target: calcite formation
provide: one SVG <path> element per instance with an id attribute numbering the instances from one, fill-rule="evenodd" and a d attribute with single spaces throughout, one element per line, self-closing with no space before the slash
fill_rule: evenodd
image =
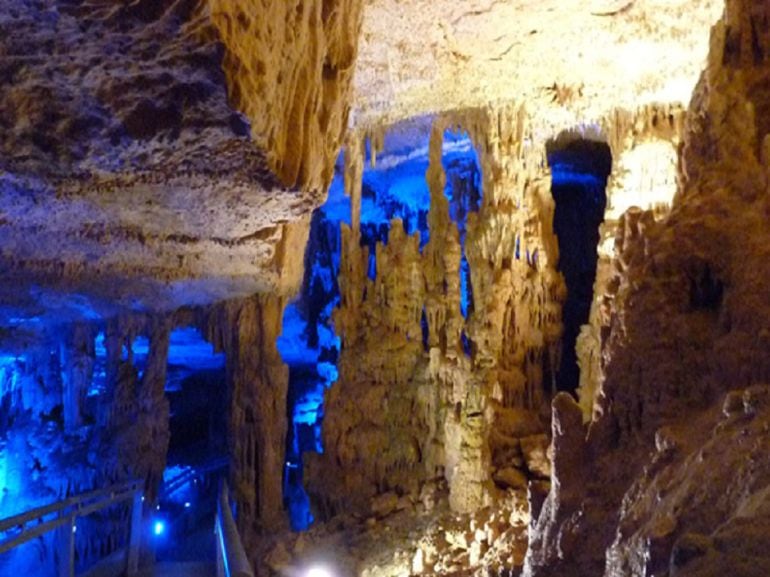
<path id="1" fill-rule="evenodd" d="M 297 289 L 302 271 L 285 253 L 301 250 L 307 238 L 307 215 L 318 203 L 330 181 L 337 150 L 346 127 L 350 85 L 361 17 L 360 1 L 221 2 L 93 0 L 72 2 L 4 3 L 0 11 L 0 173 L 3 324 L 33 330 L 35 323 L 57 323 L 114 316 L 129 311 L 170 311 L 184 305 L 209 303 L 262 291 L 287 294 Z"/>
<path id="2" fill-rule="evenodd" d="M 286 411 L 288 380 L 288 368 L 283 364 L 275 345 L 280 330 L 286 299 L 276 296 L 258 295 L 249 299 L 231 301 L 216 308 L 210 317 L 206 318 L 205 332 L 217 349 L 226 353 L 229 407 L 228 437 L 231 460 L 230 475 L 234 499 L 239 511 L 238 524 L 243 536 L 251 546 L 260 531 L 281 528 L 285 523 L 282 507 L 282 482 L 285 441 L 288 427 Z"/>
<path id="3" fill-rule="evenodd" d="M 475 140 L 483 177 L 483 200 L 478 214 L 470 213 L 465 223 L 453 223 L 444 193 L 445 177 L 441 161 L 442 133 L 453 121 L 437 119 L 431 138 L 430 167 L 426 176 L 431 195 L 429 222 L 430 238 L 421 253 L 419 235 L 406 236 L 401 220 L 393 220 L 387 244 L 376 246 L 376 278 L 367 277 L 368 247 L 360 247 L 359 221 L 354 212 L 350 229 L 343 225 L 340 284 L 341 302 L 333 320 L 342 340 L 339 381 L 328 393 L 325 406 L 324 453 L 314 464 L 309 475 L 310 490 L 327 512 L 366 508 L 370 498 L 381 493 L 418 494 L 421 484 L 438 478 L 448 481 L 450 505 L 459 512 L 470 512 L 495 499 L 494 475 L 503 488 L 525 489 L 528 476 L 541 477 L 544 469 L 528 470 L 521 456 L 521 443 L 544 429 L 538 417 L 548 390 L 552 390 L 561 333 L 560 304 L 565 295 L 564 282 L 555 268 L 559 251 L 552 229 L 553 206 L 543 148 L 528 147 L 527 117 L 524 108 L 512 105 L 497 112 L 469 110 L 459 122 Z M 467 320 L 461 313 L 460 266 L 464 253 L 470 270 L 472 297 Z M 350 158 L 346 175 L 360 178 L 359 158 Z M 353 211 L 359 206 L 360 184 L 351 183 Z M 511 457 L 519 454 L 518 470 Z"/>
<path id="4" fill-rule="evenodd" d="M 525 575 L 715 575 L 728 571 L 757 576 L 767 570 L 766 526 L 761 516 L 766 504 L 766 462 L 755 455 L 763 446 L 765 384 L 767 379 L 767 303 L 762 303 L 767 272 L 767 170 L 763 143 L 766 137 L 761 108 L 766 99 L 768 50 L 766 45 L 768 8 L 763 2 L 728 2 L 723 19 L 712 28 L 710 57 L 685 119 L 680 158 L 680 184 L 669 215 L 659 221 L 652 210 L 631 209 L 621 218 L 616 242 L 617 261 L 601 347 L 605 376 L 594 398 L 595 409 L 584 448 L 593 479 L 586 483 L 563 481 L 568 500 L 553 488 L 543 511 L 559 511 L 558 515 L 540 515 L 531 537 Z M 580 546 L 567 551 L 556 543 L 579 542 Z M 580 423 L 568 435 L 582 437 Z"/>
<path id="5" fill-rule="evenodd" d="M 770 270 L 770 9 L 763 0 L 537 0 L 233 0 L 13 0 L 0 5 L 0 450 L 27 468 L 7 474 L 55 499 L 136 476 L 144 480 L 147 512 L 156 504 L 170 444 L 170 402 L 165 390 L 172 330 L 193 326 L 225 356 L 228 473 L 241 536 L 252 561 L 264 574 L 294 574 L 319 551 L 336 552 L 342 569 L 369 576 L 523 571 L 528 577 L 768 575 L 770 316 L 767 299 Z M 322 235 L 340 251 L 339 302 L 334 312 L 301 303 L 311 321 L 330 316 L 341 343 L 338 382 L 327 391 L 323 408 L 323 453 L 305 456 L 305 480 L 319 523 L 305 535 L 289 535 L 284 505 L 289 423 L 290 374 L 276 347 L 287 304 L 303 282 L 314 289 L 302 265 L 311 214 L 327 193 L 343 141 L 345 185 L 351 204 L 350 223 Z M 560 269 L 547 152 L 587 139 L 607 144 L 612 160 L 590 317 L 578 338 L 580 387 L 575 396 L 556 392 L 564 339 L 562 308 L 568 293 Z M 364 161 L 384 153 L 386 137 L 400 125 L 408 156 L 425 114 L 430 117 L 427 239 L 396 218 L 371 242 L 362 220 Z M 480 182 L 442 163 L 445 131 L 467 131 L 477 156 Z M 82 547 L 111 553 L 119 539 L 114 526 Z M 132 355 L 138 336 L 149 344 L 142 369 Z M 104 388 L 89 396 L 95 373 L 104 370 Z M 96 366 L 98 332 L 103 333 L 104 366 Z"/>
<path id="6" fill-rule="evenodd" d="M 323 191 L 331 182 L 334 164 L 346 125 L 350 98 L 350 84 L 357 55 L 357 40 L 363 5 L 357 0 L 322 1 L 318 0 L 294 0 L 286 2 L 263 0 L 259 2 L 213 0 L 208 8 L 210 19 L 199 33 L 211 43 L 221 42 L 225 49 L 222 66 L 225 72 L 231 105 L 250 119 L 252 133 L 259 148 L 266 151 L 271 168 L 284 183 L 305 190 Z"/>

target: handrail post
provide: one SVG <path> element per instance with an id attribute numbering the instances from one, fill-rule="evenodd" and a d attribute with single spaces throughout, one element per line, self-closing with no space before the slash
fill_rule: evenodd
<path id="1" fill-rule="evenodd" d="M 75 538 L 75 518 L 74 513 L 67 513 L 68 517 L 66 522 L 58 529 L 58 546 L 59 554 L 58 577 L 74 577 L 74 560 Z"/>
<path id="2" fill-rule="evenodd" d="M 134 493 L 131 512 L 131 521 L 128 551 L 126 558 L 127 562 L 126 571 L 127 576 L 130 577 L 138 573 L 139 557 L 142 532 L 143 505 L 142 500 L 143 492 L 140 486 Z"/>

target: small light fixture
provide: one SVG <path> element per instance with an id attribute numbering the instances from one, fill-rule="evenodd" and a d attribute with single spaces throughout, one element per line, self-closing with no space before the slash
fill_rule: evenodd
<path id="1" fill-rule="evenodd" d="M 165 524 L 161 521 L 156 521 L 153 526 L 153 532 L 155 536 L 159 536 L 163 534 L 165 530 Z"/>
<path id="2" fill-rule="evenodd" d="M 184 504 L 184 508 L 189 508 L 191 507 L 191 503 L 189 502 L 185 502 Z"/>

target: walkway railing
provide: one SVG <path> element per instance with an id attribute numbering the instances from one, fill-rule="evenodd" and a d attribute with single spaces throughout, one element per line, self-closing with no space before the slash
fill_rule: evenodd
<path id="1" fill-rule="evenodd" d="M 161 499 L 170 497 L 173 493 L 193 480 L 211 473 L 227 469 L 229 462 L 228 457 L 222 457 L 210 461 L 204 465 L 191 466 L 187 468 L 180 474 L 164 482 L 161 491 Z"/>
<path id="2" fill-rule="evenodd" d="M 0 534 L 16 529 L 19 533 L 0 542 L 0 555 L 24 543 L 54 530 L 58 530 L 58 539 L 57 550 L 59 554 L 58 577 L 74 577 L 75 553 L 75 531 L 77 519 L 126 501 L 132 501 L 130 534 L 126 559 L 126 575 L 131 576 L 137 574 L 141 535 L 143 482 L 137 480 L 69 498 L 50 505 L 40 507 L 0 521 Z"/>
<path id="3" fill-rule="evenodd" d="M 217 577 L 255 577 L 247 557 L 236 526 L 229 501 L 229 490 L 227 484 L 224 480 L 220 486 L 215 527 L 217 546 Z"/>

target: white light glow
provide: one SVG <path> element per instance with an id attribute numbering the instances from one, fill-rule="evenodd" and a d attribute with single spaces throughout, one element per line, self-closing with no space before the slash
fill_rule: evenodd
<path id="1" fill-rule="evenodd" d="M 315 566 L 308 569 L 304 575 L 304 577 L 335 577 L 327 568 L 320 566 Z"/>

